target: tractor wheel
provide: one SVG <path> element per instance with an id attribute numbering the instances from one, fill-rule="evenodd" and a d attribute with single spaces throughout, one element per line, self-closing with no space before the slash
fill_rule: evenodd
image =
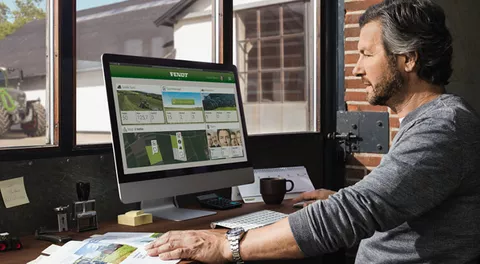
<path id="1" fill-rule="evenodd" d="M 34 103 L 31 105 L 33 112 L 33 119 L 29 122 L 21 125 L 22 129 L 27 136 L 32 137 L 45 136 L 46 134 L 46 111 L 44 107 L 39 103 L 37 102 L 38 103 Z"/>
<path id="2" fill-rule="evenodd" d="M 11 121 L 9 115 L 5 109 L 1 106 L 0 107 L 0 137 L 2 136 L 10 130 L 11 125 Z"/>

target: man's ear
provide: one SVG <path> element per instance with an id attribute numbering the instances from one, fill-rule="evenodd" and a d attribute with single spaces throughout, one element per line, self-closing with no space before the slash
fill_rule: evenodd
<path id="1" fill-rule="evenodd" d="M 405 54 L 405 71 L 408 72 L 412 72 L 415 68 L 417 64 L 418 58 L 418 53 L 416 52 L 412 52 Z"/>

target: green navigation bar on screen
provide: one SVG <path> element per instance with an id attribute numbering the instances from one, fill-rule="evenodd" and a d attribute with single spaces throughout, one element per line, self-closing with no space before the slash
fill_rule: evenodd
<path id="1" fill-rule="evenodd" d="M 115 65 L 110 65 L 111 77 L 130 78 L 153 79 L 178 80 L 204 82 L 212 82 L 235 83 L 234 73 L 230 72 L 217 72 L 213 71 L 191 70 L 186 70 L 171 68 L 165 68 L 149 67 L 137 66 Z"/>

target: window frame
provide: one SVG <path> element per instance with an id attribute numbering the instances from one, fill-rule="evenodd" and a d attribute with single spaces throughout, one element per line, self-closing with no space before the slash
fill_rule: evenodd
<path id="1" fill-rule="evenodd" d="M 112 153 L 112 143 L 85 145 L 76 145 L 76 37 L 76 0 L 64 1 L 52 0 L 54 9 L 53 18 L 48 18 L 53 21 L 54 57 L 53 101 L 54 113 L 51 119 L 54 123 L 49 125 L 54 127 L 52 145 L 14 148 L 0 148 L 0 161 L 39 159 L 61 157 L 67 157 L 87 155 L 95 155 Z M 323 46 L 332 44 L 325 39 L 336 39 L 340 36 L 336 28 L 328 28 L 326 24 L 331 24 L 320 16 L 332 11 L 336 11 L 337 5 L 332 3 L 328 4 L 320 0 L 309 0 L 314 8 L 319 8 L 315 12 L 320 15 L 314 20 L 316 25 L 319 29 L 318 35 L 321 39 L 322 45 L 318 44 L 318 59 L 316 63 L 319 67 L 314 67 L 319 75 L 314 74 L 309 78 L 308 83 L 314 78 L 318 80 L 318 85 L 308 92 L 323 95 L 326 91 L 320 88 L 331 71 L 327 71 L 319 65 L 324 65 L 326 60 L 334 60 L 333 55 L 328 56 L 328 52 L 337 48 Z M 221 24 L 223 40 L 220 44 L 220 57 L 224 63 L 233 63 L 233 1 L 223 1 L 223 20 Z M 318 106 L 313 110 L 313 131 L 298 133 L 284 133 L 249 135 L 250 138 L 261 138 L 268 140 L 286 136 L 290 134 L 312 134 L 320 132 L 320 125 L 327 120 L 320 120 L 320 115 L 325 115 L 320 108 L 329 108 L 330 102 L 320 96 L 311 98 L 317 100 L 312 104 Z M 329 89 L 328 95 L 332 92 L 336 93 L 344 87 Z M 305 38 L 311 39 L 312 35 L 305 32 Z M 311 52 L 307 52 L 306 60 L 310 60 L 307 55 Z M 310 43 L 310 39 L 305 41 Z M 309 83 L 306 87 L 311 87 Z M 308 16 L 312 15 L 309 11 Z M 332 120 L 327 123 L 336 121 Z"/>
<path id="2" fill-rule="evenodd" d="M 306 1 L 295 0 L 274 4 L 270 4 L 259 7 L 258 6 L 237 10 L 233 14 L 238 22 L 240 18 L 239 12 L 251 10 L 255 10 L 256 16 L 256 37 L 248 38 L 240 38 L 238 23 L 236 31 L 237 33 L 235 49 L 242 43 L 257 43 L 257 65 L 256 69 L 250 70 L 239 70 L 239 76 L 247 76 L 250 74 L 256 74 L 257 78 L 256 100 L 249 100 L 248 92 L 248 88 L 244 91 L 246 95 L 243 99 L 243 104 L 259 104 L 257 103 L 267 104 L 299 102 L 304 102 L 309 101 L 310 97 L 309 90 L 314 89 L 312 85 L 308 81 L 310 77 L 310 73 L 307 69 L 311 66 L 307 57 L 309 52 L 308 37 L 310 34 L 310 28 L 307 26 L 311 23 L 308 13 L 308 7 L 310 3 Z M 303 26 L 303 32 L 299 33 L 284 33 L 284 25 L 285 8 L 291 3 L 299 3 L 303 4 L 304 11 Z M 304 37 L 304 66 L 289 67 L 285 67 L 285 41 L 297 38 Z M 285 74 L 290 72 L 303 73 L 304 79 L 304 100 L 286 100 Z M 271 7 L 278 7 L 279 29 L 278 35 L 270 36 L 261 36 L 262 14 L 261 9 Z M 279 51 L 280 67 L 270 68 L 263 68 L 261 60 L 262 58 L 262 42 L 267 41 L 278 41 L 280 42 Z M 280 92 L 280 100 L 271 100 L 265 101 L 262 77 L 265 73 L 276 73 L 280 75 L 281 83 L 280 91 L 273 91 L 271 93 Z M 241 56 L 245 56 L 245 54 L 241 54 L 237 51 L 237 62 Z"/>
<path id="3" fill-rule="evenodd" d="M 4 161 L 36 159 L 58 157 L 63 157 L 96 154 L 104 154 L 112 151 L 111 144 L 87 145 L 76 145 L 76 62 L 76 0 L 66 1 L 52 0 L 49 8 L 53 8 L 52 16 L 47 17 L 49 23 L 53 23 L 53 33 L 53 39 L 50 35 L 49 39 L 54 41 L 48 49 L 53 50 L 53 67 L 48 67 L 53 70 L 50 77 L 53 88 L 51 92 L 54 99 L 49 101 L 53 108 L 53 114 L 49 121 L 49 126 L 53 127 L 53 133 L 49 133 L 51 144 L 40 146 L 25 146 L 4 148 L 0 148 L 0 160 Z"/>

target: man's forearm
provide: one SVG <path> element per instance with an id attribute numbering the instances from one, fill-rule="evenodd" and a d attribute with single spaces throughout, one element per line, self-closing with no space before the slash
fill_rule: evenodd
<path id="1" fill-rule="evenodd" d="M 240 244 L 240 254 L 243 260 L 281 259 L 290 259 L 303 258 L 304 256 L 297 244 L 294 237 L 289 224 L 288 217 L 276 223 L 262 228 L 261 228 L 248 231 Z"/>

